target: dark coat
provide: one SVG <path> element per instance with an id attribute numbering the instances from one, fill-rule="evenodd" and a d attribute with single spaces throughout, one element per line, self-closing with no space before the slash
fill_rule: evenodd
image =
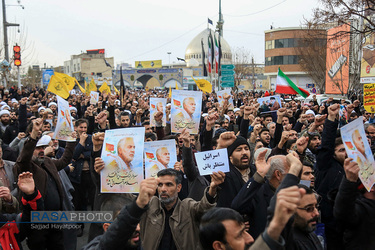
<path id="1" fill-rule="evenodd" d="M 285 240 L 285 249 L 292 250 L 300 250 L 304 249 L 308 250 L 312 249 L 323 250 L 323 248 L 319 240 L 314 232 L 310 233 L 301 232 L 301 231 L 293 227 L 294 217 L 292 216 L 289 220 L 282 233 L 282 236 Z M 270 205 L 268 209 L 268 224 L 272 219 L 276 205 L 276 194 L 282 189 L 297 185 L 301 180 L 299 178 L 291 174 L 287 174 L 278 188 L 276 193 L 271 200 Z"/>
<path id="2" fill-rule="evenodd" d="M 135 200 L 134 202 L 124 207 L 116 218 L 116 220 L 111 224 L 106 232 L 102 235 L 100 235 L 93 239 L 90 243 L 81 249 L 83 250 L 111 249 L 126 249 L 128 240 L 130 239 L 136 228 L 141 219 L 141 215 L 146 211 L 148 207 L 142 209 L 137 206 Z"/>
<path id="3" fill-rule="evenodd" d="M 326 119 L 322 136 L 322 142 L 321 147 L 318 152 L 316 158 L 316 178 L 315 185 L 317 193 L 322 196 L 322 200 L 320 204 L 322 221 L 327 226 L 332 228 L 336 228 L 336 225 L 334 221 L 333 212 L 334 198 L 339 188 L 344 172 L 343 166 L 334 158 L 334 155 L 336 132 L 338 125 L 337 121 L 333 122 L 327 119 Z"/>
<path id="4" fill-rule="evenodd" d="M 249 221 L 250 227 L 249 232 L 251 236 L 255 239 L 263 232 L 266 226 L 267 220 L 267 209 L 270 203 L 271 198 L 274 194 L 275 189 L 271 187 L 268 181 L 263 179 L 259 174 L 255 173 L 253 177 L 242 187 L 240 191 L 235 198 L 232 203 L 232 208 L 242 214 L 247 216 Z"/>
<path id="5" fill-rule="evenodd" d="M 92 138 L 89 134 L 85 142 L 85 146 L 83 146 L 79 143 L 79 139 L 77 139 L 77 144 L 74 151 L 73 156 L 73 161 L 74 171 L 69 174 L 69 178 L 73 183 L 80 184 L 81 182 L 81 177 L 83 166 L 85 161 L 90 162 L 90 159 L 93 148 Z M 81 156 L 83 154 L 84 158 L 80 158 Z"/>
<path id="6" fill-rule="evenodd" d="M 16 170 L 18 175 L 23 172 L 29 171 L 29 172 L 33 173 L 33 177 L 35 182 L 36 187 L 40 192 L 43 198 L 45 197 L 47 192 L 47 185 L 48 173 L 50 174 L 56 183 L 59 195 L 60 195 L 60 205 L 64 204 L 63 203 L 63 197 L 64 193 L 58 171 L 65 168 L 72 160 L 73 150 L 75 146 L 75 142 L 68 142 L 63 155 L 61 159 L 52 159 L 48 157 L 45 157 L 43 167 L 39 165 L 32 161 L 33 153 L 37 143 L 37 140 L 32 139 L 29 137 L 25 142 L 24 147 L 19 156 L 15 165 Z"/>
<path id="7" fill-rule="evenodd" d="M 375 227 L 375 200 L 371 200 L 366 198 L 361 194 L 357 190 L 358 183 L 348 181 L 346 178 L 343 178 L 335 202 L 334 211 L 334 215 L 339 225 L 345 228 L 344 233 L 344 243 L 345 249 L 375 249 Z"/>

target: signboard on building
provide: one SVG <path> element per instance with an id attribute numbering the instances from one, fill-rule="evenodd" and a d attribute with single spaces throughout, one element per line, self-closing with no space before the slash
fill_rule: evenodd
<path id="1" fill-rule="evenodd" d="M 327 35 L 327 46 L 326 69 L 326 94 L 346 94 L 348 90 L 349 82 L 349 60 L 350 38 L 350 25 L 344 24 L 328 30 Z"/>
<path id="2" fill-rule="evenodd" d="M 86 50 L 87 54 L 105 54 L 105 49 L 95 49 L 93 50 Z"/>
<path id="3" fill-rule="evenodd" d="M 135 61 L 135 68 L 161 68 L 162 66 L 162 60 L 155 60 L 151 61 Z"/>
<path id="4" fill-rule="evenodd" d="M 366 35 L 364 44 L 363 45 L 362 49 L 361 70 L 361 83 L 375 83 L 375 33 L 371 32 Z M 368 20 L 364 20 L 364 24 L 365 26 L 369 25 L 367 21 Z"/>

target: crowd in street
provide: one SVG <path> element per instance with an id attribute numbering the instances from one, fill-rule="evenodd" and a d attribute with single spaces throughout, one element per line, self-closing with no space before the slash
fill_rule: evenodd
<path id="1" fill-rule="evenodd" d="M 122 98 L 114 93 L 101 93 L 96 105 L 90 104 L 90 97 L 77 91 L 69 95 L 70 114 L 73 119 L 75 142 L 66 142 L 53 139 L 59 110 L 55 95 L 39 88 L 0 88 L 0 204 L 1 212 L 0 249 L 19 249 L 24 239 L 29 249 L 76 249 L 78 237 L 82 236 L 84 226 L 89 226 L 88 243 L 83 249 L 177 249 L 181 250 L 198 249 L 375 249 L 375 188 L 368 192 L 359 179 L 360 169 L 357 162 L 347 156 L 339 128 L 356 119 L 362 119 L 371 149 L 375 153 L 375 116 L 364 109 L 359 97 L 354 97 L 351 103 L 343 101 L 338 103 L 331 97 L 319 105 L 315 97 L 309 102 L 303 103 L 292 96 L 283 96 L 278 107 L 259 104 L 256 100 L 265 94 L 250 91 L 234 92 L 221 104 L 216 93 L 203 93 L 201 116 L 198 134 L 190 134 L 186 129 L 177 135 L 171 132 L 171 100 L 167 90 L 126 89 Z M 101 193 L 100 173 L 106 167 L 101 155 L 106 130 L 145 126 L 145 141 L 175 139 L 178 160 L 174 165 L 157 172 L 157 176 L 144 179 L 140 184 L 140 193 Z M 15 222 L 30 222 L 31 210 L 50 211 L 112 211 L 117 218 L 111 223 L 78 224 L 75 229 L 33 228 L 31 223 L 10 223 Z M 208 176 L 200 176 L 193 153 L 227 148 L 230 172 L 215 172 Z M 167 98 L 165 125 L 161 125 L 164 113 L 160 111 L 150 118 L 150 98 Z M 347 119 L 339 118 L 340 107 L 346 109 Z M 150 119 L 155 119 L 157 125 L 152 128 Z"/>

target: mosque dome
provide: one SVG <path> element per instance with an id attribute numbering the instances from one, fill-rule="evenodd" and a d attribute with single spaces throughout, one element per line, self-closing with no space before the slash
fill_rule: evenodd
<path id="1" fill-rule="evenodd" d="M 201 41 L 203 41 L 203 45 L 206 56 L 207 56 L 208 48 L 208 37 L 211 31 L 212 38 L 216 34 L 210 29 L 207 28 L 198 34 L 189 44 L 185 52 L 185 60 L 196 59 L 201 65 L 202 61 L 202 48 Z M 222 36 L 220 40 L 221 44 L 222 55 L 221 62 L 223 64 L 231 64 L 232 62 L 232 56 L 231 49 L 229 45 Z"/>

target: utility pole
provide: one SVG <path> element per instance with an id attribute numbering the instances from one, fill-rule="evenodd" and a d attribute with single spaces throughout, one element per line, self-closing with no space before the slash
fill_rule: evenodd
<path id="1" fill-rule="evenodd" d="M 6 20 L 6 9 L 5 0 L 2 0 L 3 16 L 3 24 L 4 38 L 4 42 L 5 60 L 6 58 L 7 62 L 11 62 L 9 60 L 9 48 L 8 41 L 7 28 L 11 26 L 19 26 L 19 24 L 9 23 Z"/>
<path id="2" fill-rule="evenodd" d="M 255 68 L 254 61 L 254 57 L 252 57 L 252 76 L 253 90 L 255 90 Z"/>
<path id="3" fill-rule="evenodd" d="M 219 0 L 219 20 L 217 23 L 216 30 L 218 33 L 219 34 L 218 39 L 219 46 L 221 45 L 221 38 L 223 35 L 223 27 L 224 21 L 222 16 L 221 7 L 221 0 Z M 217 90 L 221 89 L 221 78 L 220 80 L 221 72 L 221 58 L 220 51 L 221 53 L 221 48 L 219 47 L 219 62 L 218 73 Z"/>

